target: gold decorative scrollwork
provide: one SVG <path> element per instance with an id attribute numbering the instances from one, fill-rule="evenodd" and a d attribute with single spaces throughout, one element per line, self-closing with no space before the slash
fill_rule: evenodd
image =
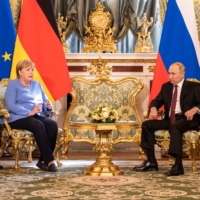
<path id="1" fill-rule="evenodd" d="M 64 21 L 64 17 L 59 13 L 58 15 L 57 24 L 61 40 L 64 52 L 67 53 L 68 51 L 68 45 L 66 44 L 65 29 L 67 24 L 68 18 L 66 17 Z"/>
<path id="2" fill-rule="evenodd" d="M 6 78 L 3 78 L 0 82 L 0 86 L 6 87 L 7 86 L 10 79 Z"/>
<path id="3" fill-rule="evenodd" d="M 124 173 L 124 171 L 120 169 L 117 165 L 113 164 L 112 161 L 111 157 L 109 154 L 113 149 L 113 141 L 109 139 L 109 136 L 112 132 L 112 130 L 96 130 L 96 132 L 99 136 L 99 139 L 94 148 L 94 151 L 98 153 L 99 154 L 96 158 L 96 162 L 90 166 L 85 170 L 84 171 L 84 175 L 101 176 L 114 176 L 123 175 Z"/>
<path id="4" fill-rule="evenodd" d="M 98 57 L 100 58 L 91 62 L 91 65 L 90 65 L 85 68 L 91 75 L 96 75 L 97 77 L 98 82 L 100 80 L 108 80 L 106 81 L 110 80 L 109 74 L 110 75 L 112 71 L 112 67 L 108 66 L 106 61 L 104 60 L 100 57 Z"/>
<path id="5" fill-rule="evenodd" d="M 150 71 L 148 72 L 154 72 L 155 68 L 155 65 L 151 65 L 153 66 L 149 66 L 147 69 Z"/>
<path id="6" fill-rule="evenodd" d="M 141 27 L 141 31 L 138 33 L 137 42 L 135 46 L 135 53 L 146 52 L 146 53 L 148 52 L 152 53 L 154 52 L 152 43 L 151 42 L 151 33 L 152 32 L 148 31 L 149 27 L 153 25 L 153 18 L 151 17 L 149 22 L 147 19 L 146 13 L 145 12 L 141 21 L 137 16 L 136 21 L 138 29 L 140 27 Z"/>
<path id="7" fill-rule="evenodd" d="M 199 44 L 200 42 L 200 1 L 198 0 L 194 0 L 194 7 L 196 18 L 197 28 L 199 40 Z"/>
<path id="8" fill-rule="evenodd" d="M 156 61 L 156 59 L 113 59 L 109 58 L 111 59 L 104 59 L 104 61 L 106 61 L 108 63 L 155 63 Z M 68 58 L 66 61 L 69 63 L 84 63 L 93 62 L 93 59 L 88 58 L 86 59 L 72 59 Z"/>
<path id="9" fill-rule="evenodd" d="M 160 16 L 162 24 L 163 24 L 164 20 L 167 7 L 168 0 L 159 0 L 160 14 Z"/>
<path id="10" fill-rule="evenodd" d="M 16 31 L 18 28 L 19 21 L 21 10 L 22 0 L 12 0 L 10 1 L 12 14 L 15 27 Z"/>
<path id="11" fill-rule="evenodd" d="M 89 22 L 90 26 L 85 26 L 85 32 L 86 36 L 84 38 L 85 43 L 86 43 L 82 51 L 83 53 L 87 53 L 91 51 L 97 52 L 98 53 L 102 53 L 106 51 L 108 51 L 114 53 L 118 53 L 117 48 L 115 44 L 114 43 L 114 38 L 113 38 L 115 27 L 110 28 L 111 22 L 111 16 L 109 12 L 105 12 L 104 10 L 105 8 L 101 2 L 98 2 L 96 7 L 89 17 Z"/>

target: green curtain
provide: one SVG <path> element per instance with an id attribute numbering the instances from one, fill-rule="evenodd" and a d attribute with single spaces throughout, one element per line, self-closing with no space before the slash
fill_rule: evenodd
<path id="1" fill-rule="evenodd" d="M 147 18 L 154 17 L 154 23 L 150 30 L 152 34 L 152 42 L 154 47 L 154 51 L 157 52 L 161 34 L 162 28 L 159 11 L 159 1 L 157 0 L 101 0 L 106 9 L 111 14 L 112 18 L 112 22 L 111 26 L 115 26 L 114 39 L 116 40 L 116 44 L 118 48 L 118 52 L 123 53 L 133 53 L 138 31 L 139 31 L 136 26 L 136 17 L 142 17 L 144 12 L 147 14 Z M 88 17 L 91 11 L 93 11 L 97 4 L 98 0 L 53 0 L 56 17 L 60 12 L 63 17 L 68 17 L 68 20 L 66 28 L 66 35 L 69 51 L 73 53 L 80 53 L 84 45 L 83 41 L 84 33 L 84 26 L 89 26 L 88 21 Z"/>

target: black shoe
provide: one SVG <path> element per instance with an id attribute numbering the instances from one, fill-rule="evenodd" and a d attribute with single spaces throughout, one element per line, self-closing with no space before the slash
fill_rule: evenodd
<path id="1" fill-rule="evenodd" d="M 176 164 L 174 164 L 171 169 L 170 171 L 166 172 L 166 176 L 176 176 L 183 175 L 184 174 L 184 170 L 182 164 L 181 166 Z"/>
<path id="2" fill-rule="evenodd" d="M 145 166 L 145 165 L 147 162 L 147 160 L 144 160 L 140 166 L 137 166 L 133 168 L 134 172 L 137 168 L 140 168 L 144 166 Z"/>
<path id="3" fill-rule="evenodd" d="M 154 163 L 150 163 L 148 160 L 144 165 L 144 163 L 139 167 L 134 168 L 134 171 L 140 172 L 149 171 L 158 171 L 158 166 L 157 162 Z"/>
<path id="4" fill-rule="evenodd" d="M 45 171 L 48 171 L 48 166 L 44 163 L 40 161 L 38 161 L 36 165 L 37 167 Z"/>
<path id="5" fill-rule="evenodd" d="M 57 165 L 56 167 L 55 163 L 53 163 L 48 167 L 48 171 L 55 172 L 57 171 Z"/>
<path id="6" fill-rule="evenodd" d="M 3 167 L 4 166 L 0 165 L 0 169 L 3 169 Z"/>

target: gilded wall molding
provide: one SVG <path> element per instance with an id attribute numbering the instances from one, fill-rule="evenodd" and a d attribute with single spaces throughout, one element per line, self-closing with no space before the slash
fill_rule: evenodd
<path id="1" fill-rule="evenodd" d="M 154 72 L 156 66 L 155 65 L 151 65 L 153 66 L 149 66 L 147 69 L 150 71 L 148 72 Z"/>
<path id="2" fill-rule="evenodd" d="M 102 59 L 108 63 L 155 63 L 156 61 L 156 59 Z M 69 63 L 91 63 L 96 59 L 66 59 L 66 62 Z"/>
<path id="3" fill-rule="evenodd" d="M 135 66 L 113 66 L 112 72 L 142 72 L 144 71 L 144 67 L 142 66 L 138 66 L 139 65 Z M 68 65 L 68 68 L 69 72 L 86 72 L 85 68 L 88 66 L 74 66 Z M 149 72 L 153 72 L 155 71 L 151 71 Z"/>

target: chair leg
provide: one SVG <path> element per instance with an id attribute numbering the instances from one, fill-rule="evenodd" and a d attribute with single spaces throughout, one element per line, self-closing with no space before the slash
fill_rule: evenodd
<path id="1" fill-rule="evenodd" d="M 61 152 L 62 155 L 66 154 L 68 152 L 69 142 L 73 140 L 73 136 L 70 134 L 68 130 L 67 129 L 64 133 L 63 137 L 62 138 L 62 142 L 61 140 L 63 150 Z"/>
<path id="2" fill-rule="evenodd" d="M 66 154 L 68 152 L 69 140 L 66 144 L 66 141 L 63 146 L 64 146 L 64 148 L 61 152 L 61 154 Z"/>
<path id="3" fill-rule="evenodd" d="M 68 147 L 70 139 L 68 132 L 67 133 L 61 132 L 59 132 L 57 137 L 55 150 L 54 152 L 55 158 L 57 162 L 58 167 L 61 167 L 62 165 L 62 164 L 59 159 L 59 151 L 62 155 L 66 154 L 67 151 L 68 153 Z M 61 150 L 62 148 L 62 152 Z"/>
<path id="4" fill-rule="evenodd" d="M 138 141 L 137 145 L 138 144 L 139 155 L 139 159 L 148 159 L 147 156 L 147 152 L 145 152 L 145 150 L 140 147 L 140 143 Z"/>
<path id="5" fill-rule="evenodd" d="M 59 157 L 59 153 L 62 147 L 63 141 L 64 141 L 63 132 L 59 132 L 57 137 L 56 144 L 54 152 L 54 156 L 56 160 L 58 167 L 61 167 L 62 166 L 62 162 L 61 164 Z"/>
<path id="6" fill-rule="evenodd" d="M 62 164 L 59 158 L 59 156 L 60 148 L 56 148 L 54 153 L 55 157 L 58 167 L 62 167 Z"/>
<path id="7" fill-rule="evenodd" d="M 32 161 L 32 145 L 29 144 L 29 148 L 28 157 L 28 163 L 31 163 Z"/>
<path id="8" fill-rule="evenodd" d="M 2 143 L 2 145 L 0 149 L 0 158 L 1 158 L 9 143 Z"/>
<path id="9" fill-rule="evenodd" d="M 169 157 L 169 164 L 172 165 L 174 164 L 174 157 L 170 156 Z"/>
<path id="10" fill-rule="evenodd" d="M 12 144 L 13 144 L 14 151 L 15 155 L 15 163 L 14 167 L 16 170 L 19 169 L 19 161 L 18 163 L 19 159 L 19 147 L 20 141 L 16 139 L 15 139 Z"/>
<path id="11" fill-rule="evenodd" d="M 196 159 L 195 161 L 196 155 L 196 140 L 192 140 L 190 144 L 191 148 L 191 152 L 190 152 L 192 164 L 192 171 L 195 172 L 196 172 L 197 169 L 196 164 Z"/>

